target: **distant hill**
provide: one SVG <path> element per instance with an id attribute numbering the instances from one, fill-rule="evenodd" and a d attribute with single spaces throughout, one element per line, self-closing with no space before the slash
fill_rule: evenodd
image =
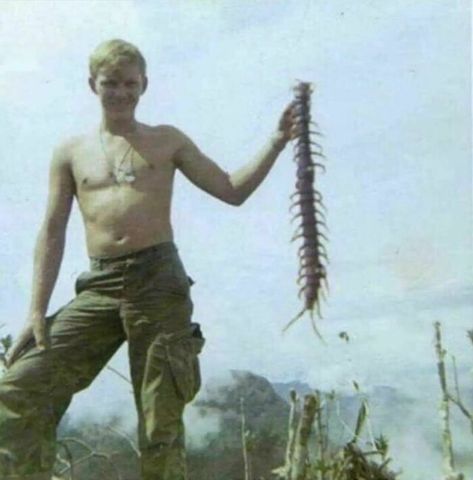
<path id="1" fill-rule="evenodd" d="M 217 409 L 226 413 L 229 419 L 232 417 L 231 413 L 235 414 L 235 418 L 239 418 L 241 410 L 241 401 L 243 398 L 247 423 L 257 429 L 269 427 L 287 417 L 289 409 L 288 403 L 277 393 L 273 385 L 266 378 L 248 371 L 233 370 L 230 372 L 231 380 L 228 384 L 220 385 L 217 387 L 207 386 L 206 399 L 197 401 L 194 405 L 204 409 L 207 408 Z"/>
<path id="2" fill-rule="evenodd" d="M 289 393 L 293 388 L 300 398 L 314 391 L 307 383 L 297 381 L 272 383 L 262 376 L 251 372 L 234 370 L 225 381 L 215 382 L 209 381 L 205 386 L 199 400 L 194 403 L 194 407 L 198 408 L 201 415 L 219 415 L 221 428 L 209 437 L 207 447 L 203 450 L 190 452 L 191 480 L 198 480 L 204 478 L 211 480 L 241 480 L 243 468 L 241 437 L 241 399 L 243 399 L 246 425 L 250 433 L 248 442 L 253 471 L 253 478 L 270 478 L 270 471 L 282 463 L 286 446 L 289 409 Z M 354 393 L 350 395 L 337 395 L 335 402 L 330 404 L 331 418 L 329 429 L 332 443 L 340 445 L 352 438 L 358 412 L 363 398 L 368 400 L 370 411 L 370 418 L 375 437 L 387 429 L 392 431 L 399 424 L 399 420 L 411 406 L 411 401 L 394 388 L 387 386 L 379 386 L 372 389 L 369 395 Z M 208 462 L 210 456 L 212 461 Z"/>
<path id="3" fill-rule="evenodd" d="M 223 480 L 241 480 L 243 468 L 241 429 L 241 400 L 243 399 L 246 427 L 249 432 L 247 440 L 253 474 L 252 478 L 269 477 L 271 470 L 280 465 L 284 456 L 289 406 L 276 392 L 272 384 L 265 378 L 247 371 L 230 371 L 230 378 L 228 384 L 204 386 L 203 398 L 193 403 L 202 415 L 219 413 L 222 419 L 220 431 L 209 438 L 204 452 L 189 452 L 190 480 Z M 208 461 L 211 456 L 212 462 Z"/>
<path id="4" fill-rule="evenodd" d="M 289 391 L 294 388 L 300 397 L 312 392 L 312 387 L 306 383 L 296 381 L 272 383 L 264 377 L 248 371 L 232 370 L 225 379 L 207 380 L 192 408 L 205 425 L 211 419 L 218 419 L 211 429 L 204 428 L 199 438 L 204 440 L 193 444 L 189 443 L 188 459 L 189 465 L 189 480 L 243 480 L 243 470 L 241 423 L 241 399 L 243 402 L 247 434 L 247 445 L 254 479 L 271 479 L 270 471 L 282 464 L 286 446 L 289 409 Z M 367 398 L 369 409 L 369 418 L 374 437 L 384 433 L 392 445 L 396 439 L 398 447 L 407 437 L 417 443 L 421 442 L 426 460 L 441 464 L 440 441 L 440 431 L 437 422 L 437 412 L 426 409 L 394 387 L 381 385 L 374 387 L 367 393 L 337 394 L 334 402 L 330 403 L 331 420 L 329 430 L 332 445 L 341 445 L 352 437 L 358 411 L 363 398 Z M 120 419 L 116 419 L 109 425 L 95 426 L 86 420 L 79 424 L 66 415 L 61 424 L 60 436 L 72 436 L 85 440 L 97 450 L 116 452 L 112 454 L 115 463 L 122 466 L 128 480 L 137 480 L 139 476 L 136 458 L 132 454 L 129 444 L 107 428 L 116 426 L 120 430 Z M 468 451 L 456 443 L 458 464 L 463 468 L 471 462 Z M 394 458 L 401 465 L 412 457 L 412 452 L 402 448 L 391 452 Z M 78 470 L 77 480 L 84 480 L 91 477 L 85 465 Z M 190 423 L 186 425 L 188 432 L 199 432 L 199 425 Z M 471 389 L 465 389 L 464 397 L 467 402 L 471 397 Z M 131 437 L 136 440 L 135 432 L 130 432 Z M 438 470 L 435 465 L 432 471 Z"/>
<path id="5" fill-rule="evenodd" d="M 299 396 L 303 396 L 312 392 L 313 392 L 313 388 L 306 383 L 301 382 L 297 381 L 291 381 L 289 382 L 273 382 L 272 384 L 277 394 L 287 402 L 289 402 L 290 394 L 290 390 L 295 390 Z"/>
<path id="6" fill-rule="evenodd" d="M 244 399 L 246 421 L 249 428 L 255 431 L 266 431 L 286 439 L 289 408 L 289 393 L 293 388 L 301 398 L 315 390 L 306 383 L 296 381 L 271 383 L 268 379 L 248 371 L 239 371 L 235 370 L 230 372 L 230 377 L 226 383 L 222 383 L 215 387 L 210 383 L 205 386 L 204 398 L 195 402 L 195 406 L 201 409 L 202 414 L 219 412 L 224 419 L 222 430 L 227 429 L 235 433 L 226 435 L 222 445 L 234 446 L 240 442 L 237 432 L 240 424 L 240 400 Z M 353 394 L 337 394 L 335 403 L 336 409 L 333 425 L 338 424 L 337 431 L 342 423 L 340 419 L 349 427 L 354 427 L 359 408 L 363 398 L 369 402 L 370 418 L 375 434 L 382 433 L 385 428 L 392 432 L 400 424 L 399 419 L 403 418 L 414 406 L 414 401 L 391 386 L 380 385 L 372 388 L 369 394 L 353 392 Z"/>

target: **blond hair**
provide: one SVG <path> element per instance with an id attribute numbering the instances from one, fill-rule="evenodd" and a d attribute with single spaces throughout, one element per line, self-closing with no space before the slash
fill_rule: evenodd
<path id="1" fill-rule="evenodd" d="M 99 44 L 89 57 L 89 69 L 91 77 L 95 79 L 100 68 L 105 67 L 113 67 L 118 65 L 121 63 L 136 63 L 139 67 L 143 76 L 146 76 L 146 62 L 143 56 L 137 47 L 130 43 L 120 39 L 112 39 Z"/>

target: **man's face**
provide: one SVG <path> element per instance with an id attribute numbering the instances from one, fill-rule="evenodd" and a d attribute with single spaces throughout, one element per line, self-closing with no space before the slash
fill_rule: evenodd
<path id="1" fill-rule="evenodd" d="M 89 83 L 93 91 L 99 96 L 103 109 L 110 115 L 114 117 L 126 117 L 133 113 L 141 95 L 146 90 L 147 79 L 143 75 L 139 66 L 133 63 L 122 63 L 117 65 L 103 67 L 99 70 L 95 79 L 89 79 Z"/>

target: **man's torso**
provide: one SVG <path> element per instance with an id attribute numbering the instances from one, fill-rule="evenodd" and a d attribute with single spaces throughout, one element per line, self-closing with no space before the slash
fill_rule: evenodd
<path id="1" fill-rule="evenodd" d="M 71 151 L 71 170 L 75 183 L 76 195 L 84 221 L 88 251 L 90 256 L 112 256 L 130 252 L 155 244 L 173 239 L 170 215 L 172 192 L 175 169 L 174 157 L 180 146 L 180 138 L 175 129 L 169 126 L 151 127 L 140 124 L 138 131 L 126 140 L 121 137 L 105 136 L 105 132 L 95 131 L 75 139 Z M 117 167 L 127 169 L 134 179 L 129 183 L 116 175 Z"/>

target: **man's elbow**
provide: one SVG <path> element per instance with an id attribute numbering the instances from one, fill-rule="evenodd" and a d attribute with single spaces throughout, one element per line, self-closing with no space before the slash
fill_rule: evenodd
<path id="1" fill-rule="evenodd" d="M 235 206 L 237 207 L 242 205 L 245 201 L 247 197 L 238 192 L 238 191 L 234 190 L 229 194 L 225 200 L 230 205 Z"/>

